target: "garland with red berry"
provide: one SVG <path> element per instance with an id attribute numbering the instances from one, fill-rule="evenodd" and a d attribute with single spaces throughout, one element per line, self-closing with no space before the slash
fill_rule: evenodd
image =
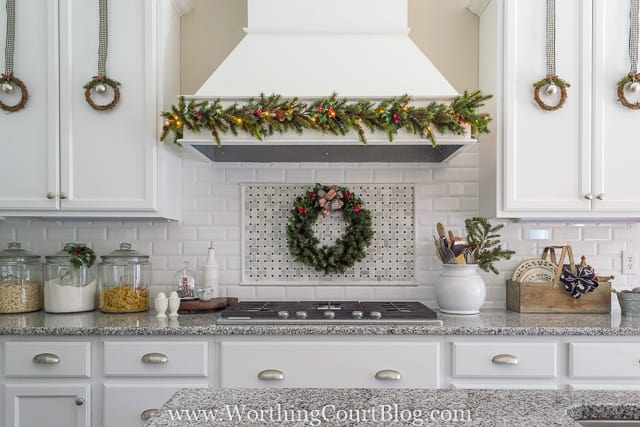
<path id="1" fill-rule="evenodd" d="M 296 198 L 288 221 L 287 232 L 288 247 L 294 260 L 303 263 L 327 274 L 334 273 L 342 273 L 366 257 L 366 250 L 374 236 L 370 211 L 364 208 L 364 204 L 362 200 L 354 195 L 348 188 L 335 186 L 328 187 L 317 183 L 314 188 L 303 195 Z M 337 212 L 342 212 L 344 220 L 347 224 L 345 232 L 332 246 L 320 246 L 320 242 L 314 233 L 313 226 L 320 215 L 328 216 Z"/>
<path id="2" fill-rule="evenodd" d="M 269 136 L 293 131 L 300 134 L 307 130 L 346 136 L 349 132 L 356 132 L 360 141 L 367 144 L 365 129 L 384 131 L 391 142 L 400 129 L 427 140 L 435 147 L 434 130 L 444 133 L 463 134 L 470 128 L 472 136 L 488 133 L 489 114 L 477 112 L 491 96 L 478 91 L 470 93 L 465 92 L 449 104 L 433 102 L 423 107 L 410 105 L 411 97 L 407 95 L 383 100 L 377 104 L 367 100 L 351 102 L 334 94 L 327 98 L 319 99 L 309 104 L 302 102 L 297 98 L 283 98 L 278 94 L 251 99 L 245 104 L 234 104 L 225 108 L 220 100 L 210 101 L 186 101 L 183 96 L 169 111 L 161 113 L 165 121 L 160 140 L 165 140 L 170 133 L 174 136 L 174 144 L 183 137 L 184 127 L 193 132 L 209 131 L 218 145 L 221 145 L 221 135 L 229 133 L 236 135 L 242 131 L 260 141 Z"/>

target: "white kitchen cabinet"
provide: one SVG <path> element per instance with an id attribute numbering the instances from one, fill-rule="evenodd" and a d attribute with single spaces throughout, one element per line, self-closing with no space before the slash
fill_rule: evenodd
<path id="1" fill-rule="evenodd" d="M 453 377 L 484 378 L 555 378 L 557 374 L 557 359 L 556 344 L 551 342 L 543 343 L 501 342 L 453 342 L 452 347 L 453 366 L 452 373 Z"/>
<path id="2" fill-rule="evenodd" d="M 585 343 L 573 343 L 569 344 L 569 375 L 573 378 L 610 378 L 640 379 L 640 344 L 636 343 L 615 343 L 587 342 Z"/>
<path id="3" fill-rule="evenodd" d="M 0 115 L 0 126 L 8 137 L 0 147 L 0 180 L 13 183 L 0 188 L 0 216 L 177 218 L 178 171 L 179 159 L 173 147 L 159 142 L 160 111 L 174 103 L 179 90 L 180 15 L 171 0 L 113 0 L 109 2 L 109 44 L 107 75 L 122 83 L 120 103 L 111 112 L 94 111 L 85 101 L 83 85 L 96 74 L 98 38 L 98 3 L 79 0 L 55 0 L 45 3 L 27 0 L 18 4 L 17 17 L 16 75 L 24 78 L 33 94 L 25 109 L 16 113 Z M 29 19 L 25 19 L 23 9 L 27 9 Z M 109 98 L 95 100 L 105 104 Z"/>
<path id="4" fill-rule="evenodd" d="M 220 382 L 222 388 L 268 388 L 273 387 L 296 388 L 334 387 L 339 388 L 437 388 L 439 384 L 439 342 L 385 342 L 381 341 L 357 342 L 331 341 L 308 342 L 292 341 L 237 341 L 224 339 L 220 343 Z"/>
<path id="5" fill-rule="evenodd" d="M 640 179 L 640 171 L 634 164 L 640 149 L 630 142 L 636 132 L 637 113 L 627 109 L 617 102 L 616 84 L 628 71 L 629 4 L 627 0 L 565 0 L 556 2 L 556 42 L 557 74 L 571 84 L 566 105 L 557 111 L 544 111 L 533 100 L 533 83 L 546 76 L 545 37 L 546 2 L 537 0 L 490 0 L 482 11 L 480 22 L 480 88 L 496 96 L 487 106 L 494 119 L 491 134 L 481 139 L 481 213 L 491 217 L 542 218 L 622 218 L 640 216 L 640 189 L 630 183 Z"/>
<path id="6" fill-rule="evenodd" d="M 91 355 L 89 342 L 63 342 L 36 341 L 32 342 L 5 342 L 4 347 L 4 376 L 9 377 L 38 377 L 42 378 L 59 377 L 80 377 L 87 378 L 91 376 Z"/>
<path id="7" fill-rule="evenodd" d="M 5 384 L 5 402 L 4 423 L 5 427 L 31 427 L 54 426 L 77 427 L 87 427 L 91 425 L 91 393 L 89 384 Z"/>

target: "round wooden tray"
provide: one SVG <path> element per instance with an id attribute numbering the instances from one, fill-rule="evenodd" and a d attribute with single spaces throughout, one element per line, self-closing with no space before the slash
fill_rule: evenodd
<path id="1" fill-rule="evenodd" d="M 210 313 L 227 307 L 238 303 L 238 299 L 231 297 L 221 297 L 219 298 L 215 298 L 209 301 L 202 301 L 198 299 L 181 301 L 178 313 L 181 314 Z"/>

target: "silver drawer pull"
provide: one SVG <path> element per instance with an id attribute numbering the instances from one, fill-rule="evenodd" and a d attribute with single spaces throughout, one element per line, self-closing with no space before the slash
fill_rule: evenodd
<path id="1" fill-rule="evenodd" d="M 491 359 L 492 363 L 500 365 L 518 365 L 519 362 L 517 357 L 513 355 L 509 354 L 498 354 Z"/>
<path id="2" fill-rule="evenodd" d="M 280 381 L 284 380 L 285 377 L 283 372 L 279 370 L 272 369 L 268 369 L 262 371 L 258 373 L 258 379 L 264 381 Z"/>
<path id="3" fill-rule="evenodd" d="M 144 355 L 143 355 L 141 359 L 142 363 L 149 364 L 164 364 L 168 362 L 169 360 L 167 355 L 160 353 L 148 353 Z"/>
<path id="4" fill-rule="evenodd" d="M 146 409 L 141 413 L 140 418 L 145 421 L 149 420 L 149 419 L 160 410 L 156 409 Z"/>
<path id="5" fill-rule="evenodd" d="M 56 364 L 60 363 L 60 358 L 58 355 L 50 353 L 41 353 L 36 355 L 35 355 L 32 360 L 34 364 Z"/>
<path id="6" fill-rule="evenodd" d="M 396 381 L 401 379 L 401 375 L 399 371 L 388 369 L 384 369 L 386 370 L 381 370 L 377 372 L 376 371 L 375 378 L 378 380 L 391 380 Z"/>

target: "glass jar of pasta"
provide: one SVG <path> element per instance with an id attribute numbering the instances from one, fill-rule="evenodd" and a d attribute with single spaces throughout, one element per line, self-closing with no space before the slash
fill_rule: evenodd
<path id="1" fill-rule="evenodd" d="M 21 313 L 41 310 L 43 301 L 42 292 L 42 272 L 41 257 L 33 254 L 21 248 L 21 243 L 11 242 L 6 250 L 0 251 L 0 313 Z"/>
<path id="2" fill-rule="evenodd" d="M 148 255 L 144 255 L 132 249 L 131 243 L 121 243 L 119 249 L 101 257 L 102 262 L 98 265 L 99 285 L 99 307 L 102 312 L 109 313 L 129 313 L 147 311 L 150 303 L 149 292 L 151 277 L 151 265 Z"/>

